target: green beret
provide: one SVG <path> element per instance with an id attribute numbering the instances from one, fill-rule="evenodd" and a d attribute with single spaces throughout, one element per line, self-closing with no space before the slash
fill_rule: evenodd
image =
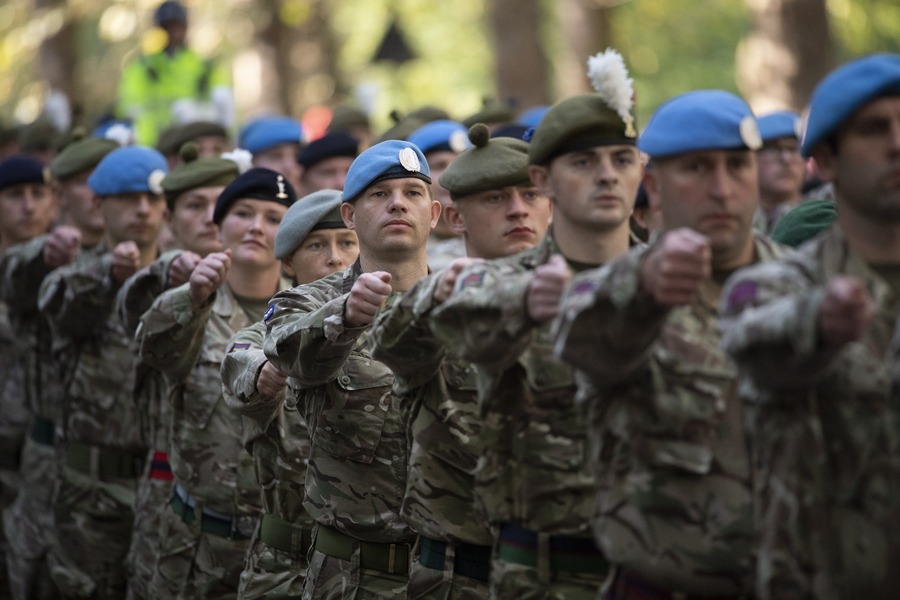
<path id="1" fill-rule="evenodd" d="M 471 127 L 477 123 L 494 124 L 504 124 L 513 122 L 516 117 L 516 112 L 509 106 L 497 102 L 485 101 L 481 110 L 461 121 L 467 127 Z"/>
<path id="2" fill-rule="evenodd" d="M 390 115 L 395 124 L 384 132 L 376 139 L 375 144 L 391 140 L 406 140 L 408 136 L 428 122 L 418 118 L 407 116 L 402 118 L 395 110 Z"/>
<path id="3" fill-rule="evenodd" d="M 197 121 L 168 129 L 161 135 L 157 145 L 157 150 L 164 154 L 172 154 L 180 150 L 183 145 L 188 142 L 193 141 L 200 137 L 211 136 L 221 137 L 228 140 L 228 133 L 222 126 L 216 123 L 203 121 Z"/>
<path id="4" fill-rule="evenodd" d="M 449 191 L 453 200 L 475 193 L 521 184 L 530 184 L 528 169 L 528 144 L 520 139 L 504 137 L 490 138 L 490 132 L 486 125 L 479 123 L 469 129 L 469 139 L 474 145 L 461 153 L 441 175 L 439 179 L 440 184 Z"/>
<path id="5" fill-rule="evenodd" d="M 345 105 L 340 105 L 335 107 L 332 114 L 332 118 L 326 130 L 327 133 L 338 132 L 347 132 L 355 127 L 369 128 L 370 124 L 368 116 L 361 110 L 357 108 Z"/>
<path id="6" fill-rule="evenodd" d="M 811 239 L 828 228 L 835 222 L 837 214 L 836 205 L 832 200 L 826 199 L 822 200 L 810 200 L 803 202 L 788 212 L 778 220 L 770 237 L 775 241 L 796 248 L 806 241 Z"/>
<path id="7" fill-rule="evenodd" d="M 21 152 L 41 152 L 55 149 L 60 133 L 48 118 L 42 116 L 31 123 L 22 127 L 18 133 L 18 142 Z"/>
<path id="8" fill-rule="evenodd" d="M 116 141 L 104 138 L 89 137 L 69 143 L 51 162 L 50 169 L 51 174 L 58 179 L 65 179 L 93 169 L 107 154 L 120 147 Z"/>
<path id="9" fill-rule="evenodd" d="M 427 105 L 417 108 L 406 115 L 406 118 L 415 119 L 420 121 L 424 124 L 432 121 L 441 120 L 450 120 L 450 117 L 446 110 L 436 106 Z"/>
<path id="10" fill-rule="evenodd" d="M 324 189 L 302 197 L 290 206 L 282 219 L 275 237 L 275 258 L 281 259 L 292 254 L 312 231 L 320 229 L 339 228 L 347 228 L 340 214 L 340 207 L 342 203 L 342 193 L 339 191 Z"/>
<path id="11" fill-rule="evenodd" d="M 183 146 L 181 152 L 182 164 L 174 169 L 162 180 L 161 184 L 169 210 L 173 209 L 177 197 L 187 191 L 202 187 L 226 186 L 239 176 L 239 167 L 237 163 L 231 160 L 219 157 L 198 158 L 198 150 L 196 144 L 188 143 Z"/>

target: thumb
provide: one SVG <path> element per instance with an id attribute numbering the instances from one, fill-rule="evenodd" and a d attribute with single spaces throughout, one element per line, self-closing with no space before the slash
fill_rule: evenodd
<path id="1" fill-rule="evenodd" d="M 385 283 L 390 284 L 392 280 L 392 276 L 389 272 L 383 271 L 379 271 L 374 274 Z"/>
<path id="2" fill-rule="evenodd" d="M 567 263 L 564 257 L 560 254 L 554 254 L 549 258 L 548 264 L 556 268 L 567 267 Z"/>

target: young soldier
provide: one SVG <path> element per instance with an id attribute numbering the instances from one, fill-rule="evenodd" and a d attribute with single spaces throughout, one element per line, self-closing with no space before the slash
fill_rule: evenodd
<path id="1" fill-rule="evenodd" d="M 747 103 L 727 91 L 707 90 L 687 93 L 669 100 L 656 111 L 641 137 L 638 147 L 652 158 L 643 181 L 651 204 L 660 206 L 664 233 L 650 248 L 637 248 L 600 270 L 591 270 L 572 281 L 561 306 L 556 349 L 561 357 L 583 372 L 579 396 L 586 399 L 597 481 L 593 524 L 595 538 L 616 568 L 607 595 L 608 599 L 694 597 L 752 597 L 750 470 L 742 428 L 741 409 L 734 392 L 735 367 L 719 347 L 715 307 L 725 278 L 737 268 L 775 257 L 779 248 L 762 237 L 753 237 L 751 225 L 757 206 L 758 183 L 755 151 L 761 146 L 756 123 Z"/>
<path id="2" fill-rule="evenodd" d="M 741 271 L 730 280 L 722 296 L 723 344 L 742 370 L 741 390 L 750 411 L 755 452 L 759 558 L 756 574 L 759 598 L 893 598 L 900 584 L 900 486 L 900 452 L 898 442 L 898 319 L 900 312 L 900 90 L 900 54 L 867 56 L 836 69 L 819 84 L 812 96 L 803 147 L 804 156 L 813 157 L 826 180 L 834 184 L 837 223 L 781 261 Z"/>
<path id="3" fill-rule="evenodd" d="M 802 201 L 802 190 L 805 171 L 805 162 L 800 152 L 800 138 L 802 127 L 802 120 L 800 116 L 790 111 L 782 111 L 759 117 L 758 124 L 763 145 L 757 153 L 759 184 L 759 208 L 755 225 L 762 234 L 770 235 L 779 219 Z"/>
<path id="4" fill-rule="evenodd" d="M 394 392 L 401 397 L 404 419 L 411 436 L 409 472 L 401 515 L 419 536 L 419 560 L 412 565 L 408 592 L 410 598 L 455 598 L 486 599 L 493 537 L 484 518 L 473 518 L 485 509 L 476 510 L 476 464 L 481 452 L 481 419 L 478 411 L 475 369 L 458 355 L 448 354 L 429 329 L 429 313 L 452 288 L 455 276 L 466 263 L 464 258 L 454 262 L 446 272 L 424 278 L 402 297 L 392 296 L 392 305 L 379 316 L 372 329 L 372 354 L 391 368 L 395 376 Z M 550 200 L 540 194 L 528 177 L 528 143 L 511 138 L 489 139 L 490 131 L 480 123 L 470 130 L 469 137 L 475 146 L 463 152 L 441 175 L 441 184 L 449 193 L 453 203 L 447 207 L 447 223 L 465 242 L 469 258 L 491 259 L 509 256 L 533 247 L 544 237 L 550 220 Z"/>
<path id="5" fill-rule="evenodd" d="M 533 248 L 508 259 L 478 264 L 460 272 L 455 293 L 432 313 L 432 329 L 478 368 L 484 444 L 478 469 L 479 499 L 500 536 L 491 569 L 491 596 L 498 598 L 594 598 L 609 569 L 605 558 L 591 539 L 589 525 L 594 484 L 592 466 L 585 451 L 586 422 L 575 401 L 576 388 L 571 368 L 552 355 L 550 328 L 563 288 L 573 270 L 580 271 L 626 253 L 631 243 L 629 220 L 642 171 L 632 114 L 632 89 L 621 56 L 613 50 L 593 58 L 590 75 L 596 80 L 616 82 L 602 93 L 577 96 L 561 102 L 549 111 L 534 133 L 529 149 L 530 178 L 553 203 L 553 222 L 549 233 Z"/>
<path id="6" fill-rule="evenodd" d="M 301 185 L 300 177 L 302 170 L 297 161 L 303 138 L 302 125 L 293 118 L 278 116 L 259 118 L 246 125 L 240 137 L 240 146 L 253 154 L 253 166 L 271 169 L 283 175 L 296 191 Z"/>
<path id="7" fill-rule="evenodd" d="M 228 342 L 235 332 L 262 318 L 269 297 L 288 285 L 280 276 L 280 264 L 274 256 L 274 236 L 283 215 L 296 198 L 293 188 L 280 173 L 255 167 L 232 181 L 219 196 L 213 217 L 224 251 L 212 252 L 198 262 L 187 283 L 162 293 L 143 317 L 137 334 L 142 361 L 165 375 L 172 412 L 171 467 L 176 485 L 167 510 L 161 515 L 159 556 L 150 591 L 158 597 L 205 598 L 235 597 L 245 556 L 258 519 L 260 492 L 254 481 L 251 459 L 241 444 L 242 426 L 240 418 L 223 400 L 219 370 Z"/>
<path id="8" fill-rule="evenodd" d="M 286 390 L 286 376 L 267 361 L 262 349 L 266 328 L 261 320 L 238 333 L 231 341 L 221 369 L 226 402 L 245 417 L 244 443 L 253 456 L 257 481 L 262 491 L 263 514 L 258 535 L 248 552 L 238 597 L 246 600 L 300 597 L 306 576 L 313 521 L 302 506 L 310 447 L 310 439 L 304 413 L 303 392 L 296 389 Z M 321 190 L 298 200 L 287 212 L 275 238 L 275 255 L 282 263 L 283 270 L 299 285 L 308 284 L 349 267 L 359 255 L 356 233 L 346 228 L 340 214 L 341 192 L 334 190 Z"/>
<path id="9" fill-rule="evenodd" d="M 130 336 L 123 330 L 113 311 L 114 295 L 125 280 L 158 256 L 157 240 L 166 207 L 159 185 L 167 166 L 161 154 L 148 148 L 132 146 L 114 150 L 102 159 L 88 181 L 106 221 L 105 252 L 87 263 L 59 268 L 48 275 L 40 289 L 39 307 L 50 321 L 56 344 L 62 344 L 70 368 L 64 377 L 65 393 L 60 412 L 63 450 L 55 501 L 57 539 L 50 556 L 52 578 L 64 595 L 87 598 L 122 598 L 126 590 L 125 558 L 129 546 L 133 520 L 132 505 L 146 449 L 137 412 L 133 404 L 134 364 Z"/>
<path id="10" fill-rule="evenodd" d="M 298 157 L 297 162 L 302 168 L 300 179 L 301 185 L 299 193 L 305 196 L 321 190 L 343 190 L 347 173 L 354 159 L 359 153 L 359 142 L 354 138 L 344 133 L 333 132 L 313 141 L 303 148 Z"/>
<path id="11" fill-rule="evenodd" d="M 346 597 L 387 599 L 405 597 L 409 570 L 411 535 L 399 513 L 407 472 L 407 436 L 401 420 L 398 400 L 391 392 L 393 377 L 386 365 L 371 358 L 367 334 L 376 312 L 391 291 L 405 291 L 427 273 L 426 244 L 429 232 L 439 217 L 440 205 L 431 198 L 428 166 L 421 152 L 409 142 L 387 141 L 369 148 L 356 159 L 348 174 L 341 210 L 345 223 L 359 235 L 360 258 L 347 270 L 273 297 L 267 318 L 265 352 L 272 365 L 292 379 L 291 384 L 306 388 L 306 416 L 312 440 L 304 506 L 316 522 L 310 565 L 304 588 L 304 598 L 325 599 Z"/>

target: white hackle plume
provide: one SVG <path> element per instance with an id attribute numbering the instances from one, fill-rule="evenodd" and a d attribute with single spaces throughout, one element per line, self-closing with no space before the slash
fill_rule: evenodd
<path id="1" fill-rule="evenodd" d="M 252 168 L 252 154 L 247 150 L 240 148 L 235 148 L 232 152 L 221 153 L 221 158 L 233 161 L 238 165 L 239 173 L 242 174 Z"/>
<path id="2" fill-rule="evenodd" d="M 115 141 L 121 146 L 126 146 L 131 145 L 134 141 L 133 130 L 129 127 L 125 125 L 117 123 L 108 128 L 104 135 L 105 138 Z"/>
<path id="3" fill-rule="evenodd" d="M 617 112 L 629 130 L 633 130 L 633 119 L 631 112 L 634 102 L 634 94 L 633 81 L 630 77 L 622 56 L 615 49 L 610 48 L 587 59 L 588 76 L 594 89 L 608 106 Z"/>

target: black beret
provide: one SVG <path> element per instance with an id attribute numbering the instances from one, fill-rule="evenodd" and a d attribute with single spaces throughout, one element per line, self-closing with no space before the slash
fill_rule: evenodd
<path id="1" fill-rule="evenodd" d="M 258 167 L 250 170 L 239 176 L 226 186 L 216 203 L 213 219 L 216 224 L 221 224 L 231 205 L 238 200 L 246 198 L 270 201 L 282 204 L 289 207 L 297 200 L 296 192 L 291 184 L 280 174 L 267 168 Z"/>
<path id="2" fill-rule="evenodd" d="M 27 184 L 43 184 L 47 183 L 44 165 L 40 162 L 26 155 L 19 154 L 10 157 L 0 162 L 0 190 L 8 188 L 16 185 Z"/>
<path id="3" fill-rule="evenodd" d="M 333 132 L 311 142 L 303 148 L 298 156 L 298 163 L 307 168 L 311 167 L 329 158 L 340 157 L 355 158 L 358 154 L 359 141 L 344 132 Z"/>

